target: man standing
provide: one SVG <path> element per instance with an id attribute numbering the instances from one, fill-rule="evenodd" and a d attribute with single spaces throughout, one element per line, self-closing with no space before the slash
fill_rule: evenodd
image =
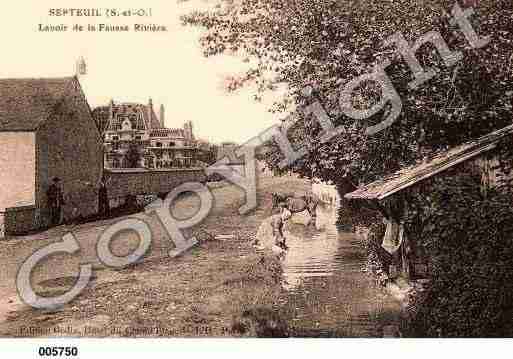
<path id="1" fill-rule="evenodd" d="M 63 194 L 60 183 L 60 179 L 57 177 L 53 177 L 53 183 L 49 187 L 47 191 L 47 199 L 50 215 L 51 226 L 55 226 L 61 223 L 61 219 L 62 206 L 64 203 Z"/>
<path id="2" fill-rule="evenodd" d="M 102 177 L 99 184 L 99 212 L 102 217 L 108 217 L 110 211 L 108 195 L 107 188 L 107 184 L 104 176 L 102 176 Z"/>
<path id="3" fill-rule="evenodd" d="M 98 204 L 99 206 L 98 211 L 98 215 L 102 218 L 106 218 L 110 215 L 110 210 L 108 194 L 107 186 L 110 181 L 110 177 L 108 180 L 103 174 L 98 183 L 94 184 L 89 182 L 85 182 L 86 185 L 90 186 L 94 189 L 98 189 Z"/>

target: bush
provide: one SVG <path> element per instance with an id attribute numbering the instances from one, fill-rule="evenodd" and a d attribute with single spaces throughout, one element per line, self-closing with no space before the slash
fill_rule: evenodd
<path id="1" fill-rule="evenodd" d="M 513 337 L 513 202 L 511 193 L 488 192 L 486 196 L 481 193 L 478 181 L 468 175 L 455 176 L 431 181 L 429 193 L 419 191 L 408 199 L 412 210 L 406 223 L 407 233 L 428 251 L 431 270 L 429 287 L 412 304 L 412 314 L 408 321 L 409 336 L 478 337 Z"/>

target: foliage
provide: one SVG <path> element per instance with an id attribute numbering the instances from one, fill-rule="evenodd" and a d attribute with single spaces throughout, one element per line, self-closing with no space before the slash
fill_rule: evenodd
<path id="1" fill-rule="evenodd" d="M 138 145 L 134 143 L 130 143 L 126 154 L 126 167 L 129 168 L 136 168 L 140 167 L 139 163 L 141 156 Z"/>
<path id="2" fill-rule="evenodd" d="M 214 163 L 217 159 L 218 152 L 219 150 L 219 146 L 215 144 L 202 140 L 199 144 L 199 149 L 197 155 L 197 160 L 207 165 L 210 165 Z"/>
<path id="3" fill-rule="evenodd" d="M 337 125 L 344 125 L 345 131 L 330 142 L 323 144 L 318 141 L 319 124 L 310 117 L 301 119 L 297 127 L 291 130 L 290 136 L 308 148 L 308 155 L 294 164 L 293 170 L 307 177 L 313 176 L 336 182 L 349 171 L 361 182 L 368 182 L 421 158 L 431 151 L 455 145 L 509 124 L 511 120 L 513 42 L 511 38 L 511 19 L 513 15 L 510 0 L 481 0 L 476 6 L 476 13 L 471 19 L 478 34 L 492 36 L 492 42 L 483 49 L 471 49 L 461 33 L 449 21 L 449 13 L 456 0 L 395 1 L 351 0 L 219 0 L 216 8 L 206 11 L 196 11 L 182 18 L 183 23 L 202 27 L 206 30 L 201 40 L 206 57 L 222 53 L 239 54 L 247 58 L 249 70 L 233 81 L 232 90 L 251 82 L 257 84 L 256 98 L 283 84 L 287 84 L 287 95 L 273 106 L 272 112 L 292 111 L 311 102 L 301 91 L 306 84 L 314 87 L 314 97 L 319 99 Z M 392 126 L 374 136 L 366 136 L 363 131 L 368 125 L 380 122 L 387 109 L 365 121 L 357 122 L 341 115 L 338 104 L 339 88 L 355 77 L 368 72 L 386 58 L 393 63 L 386 69 L 403 102 L 402 114 Z M 416 54 L 423 67 L 436 67 L 439 71 L 434 78 L 415 91 L 407 87 L 413 75 L 393 46 L 385 47 L 383 41 L 399 30 L 411 44 L 428 31 L 439 31 L 452 49 L 462 51 L 465 58 L 455 66 L 447 68 L 431 45 L 425 45 Z M 376 91 L 370 86 L 362 86 L 359 105 L 367 108 L 376 98 Z M 282 157 L 274 146 L 267 159 L 275 169 Z"/>
<path id="4" fill-rule="evenodd" d="M 406 226 L 410 238 L 414 238 L 428 251 L 431 270 L 430 276 L 431 282 L 426 292 L 419 296 L 413 304 L 413 313 L 409 321 L 410 335 L 418 336 L 469 337 L 511 337 L 513 333 L 513 252 L 513 195 L 490 191 L 484 197 L 476 180 L 470 174 L 436 179 L 431 182 L 433 186 L 429 192 L 419 191 L 410 194 L 409 201 L 411 208 Z"/>

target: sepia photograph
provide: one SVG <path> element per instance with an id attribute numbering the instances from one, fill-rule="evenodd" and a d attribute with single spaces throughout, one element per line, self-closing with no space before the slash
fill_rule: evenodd
<path id="1" fill-rule="evenodd" d="M 422 357 L 441 344 L 464 338 L 469 356 L 479 342 L 483 351 L 491 342 L 511 348 L 513 333 L 513 1 L 509 0 L 137 0 L 47 1 L 22 0 L 4 4 L 0 24 L 3 46 L 0 63 L 0 336 L 6 355 L 24 350 L 20 357 L 112 357 L 105 352 L 149 353 L 160 346 L 168 354 L 210 348 L 256 353 L 273 342 L 274 355 L 316 355 L 347 350 L 345 355 L 382 356 L 387 342 L 391 353 L 416 346 Z M 459 355 L 457 347 L 446 356 Z"/>

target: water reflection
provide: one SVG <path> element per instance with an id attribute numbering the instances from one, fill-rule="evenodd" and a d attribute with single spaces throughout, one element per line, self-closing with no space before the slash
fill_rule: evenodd
<path id="1" fill-rule="evenodd" d="M 360 270 L 361 263 L 344 261 L 344 256 L 339 253 L 340 247 L 344 245 L 336 225 L 337 211 L 335 207 L 319 205 L 317 209 L 315 224 L 311 223 L 311 217 L 306 213 L 295 214 L 286 225 L 284 232 L 289 249 L 282 258 L 286 289 L 296 290 L 304 278 L 330 276 L 338 269 L 345 267 L 349 270 Z M 258 240 L 264 247 L 273 248 L 272 230 L 267 219 L 262 225 L 257 235 Z"/>
<path id="2" fill-rule="evenodd" d="M 352 234 L 339 231 L 336 225 L 338 210 L 331 206 L 318 206 L 315 225 L 306 226 L 311 219 L 308 214 L 297 214 L 286 224 L 284 233 L 287 239 L 288 250 L 282 258 L 282 263 L 286 288 L 289 292 L 288 304 L 293 310 L 293 324 L 296 334 L 300 336 L 372 337 L 379 336 L 382 327 L 396 321 L 400 305 L 392 299 L 375 282 L 372 277 L 363 272 L 365 257 L 362 246 Z M 262 246 L 271 248 L 273 243 L 271 225 L 265 220 L 256 236 Z"/>
<path id="3" fill-rule="evenodd" d="M 339 236 L 335 224 L 336 212 L 328 207 L 324 208 L 318 207 L 315 228 L 304 226 L 311 220 L 307 214 L 295 215 L 292 220 L 286 227 L 285 234 L 289 248 L 283 259 L 283 269 L 286 282 L 286 288 L 290 290 L 294 290 L 298 288 L 303 278 L 330 276 L 343 263 L 337 263 L 336 257 L 339 246 Z"/>

